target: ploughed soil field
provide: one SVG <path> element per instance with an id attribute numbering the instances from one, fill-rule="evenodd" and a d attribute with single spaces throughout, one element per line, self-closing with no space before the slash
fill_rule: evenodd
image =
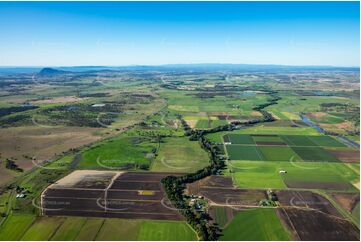
<path id="1" fill-rule="evenodd" d="M 349 212 L 350 212 L 350 214 L 360 201 L 360 194 L 358 193 L 336 192 L 338 193 L 334 192 L 329 194 L 335 199 L 335 201 L 340 205 Z"/>
<path id="2" fill-rule="evenodd" d="M 289 191 L 284 190 L 280 191 L 276 191 L 277 196 L 281 207 L 277 209 L 277 214 L 292 233 L 295 240 L 359 240 L 360 234 L 358 228 L 349 221 L 342 217 L 334 206 L 325 198 L 319 194 L 308 191 Z"/>
<path id="3" fill-rule="evenodd" d="M 235 188 L 233 185 L 232 178 L 223 176 L 211 176 L 204 179 L 198 181 L 187 186 L 187 193 L 190 195 L 204 196 L 208 201 L 211 205 L 218 206 L 230 206 L 239 207 L 237 206 L 250 207 L 257 206 L 262 199 L 266 199 L 267 195 L 265 190 L 243 189 Z"/>
<path id="4" fill-rule="evenodd" d="M 282 209 L 277 209 L 278 215 L 282 219 L 289 229 L 293 234 L 296 240 L 311 240 L 334 241 L 338 240 L 351 241 L 358 241 L 360 237 L 359 231 L 357 227 L 347 220 L 328 214 L 315 210 L 302 209 L 294 208 L 286 208 Z"/>
<path id="5" fill-rule="evenodd" d="M 144 173 L 131 172 L 127 173 L 107 171 L 100 171 L 80 170 L 74 172 L 48 187 L 42 194 L 41 203 L 42 211 L 43 215 L 54 216 L 75 216 L 98 217 L 121 218 L 149 219 L 170 220 L 183 220 L 183 218 L 171 204 L 167 199 L 160 182 L 162 178 L 171 175 L 180 175 L 182 174 L 148 172 Z"/>

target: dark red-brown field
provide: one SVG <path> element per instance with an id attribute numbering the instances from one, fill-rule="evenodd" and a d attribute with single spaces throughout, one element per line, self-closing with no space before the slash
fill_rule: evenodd
<path id="1" fill-rule="evenodd" d="M 90 174 L 85 171 L 77 171 L 60 180 L 56 183 L 50 186 L 43 192 L 41 201 L 42 209 L 42 214 L 50 216 L 69 216 L 104 217 L 120 218 L 153 219 L 180 220 L 184 219 L 168 201 L 162 188 L 161 179 L 169 175 L 179 175 L 181 174 L 163 173 L 141 173 L 131 172 L 127 173 L 111 172 L 91 171 Z"/>

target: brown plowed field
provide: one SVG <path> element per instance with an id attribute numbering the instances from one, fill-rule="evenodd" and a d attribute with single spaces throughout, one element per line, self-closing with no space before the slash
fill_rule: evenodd
<path id="1" fill-rule="evenodd" d="M 261 200 L 266 198 L 266 190 L 243 189 L 235 188 L 233 185 L 232 178 L 224 176 L 211 176 L 187 185 L 187 194 L 192 195 L 203 196 L 210 200 L 214 205 L 235 206 L 257 206 Z"/>
<path id="2" fill-rule="evenodd" d="M 288 188 L 295 188 L 312 189 L 316 189 L 335 190 L 347 190 L 353 187 L 352 186 L 350 183 L 343 182 L 345 183 L 337 182 L 311 182 L 293 181 L 285 180 L 285 182 Z"/>
<path id="3" fill-rule="evenodd" d="M 170 175 L 178 176 L 182 174 L 162 173 L 141 173 L 131 172 L 127 173 L 113 172 L 91 171 L 77 171 L 60 180 L 56 183 L 50 186 L 43 192 L 41 204 L 42 206 L 42 214 L 50 216 L 76 216 L 99 217 L 149 219 L 183 220 L 184 218 L 171 206 L 167 200 L 161 184 L 161 179 Z"/>
<path id="4" fill-rule="evenodd" d="M 340 160 L 344 162 L 353 163 L 359 163 L 360 161 L 360 153 L 359 151 L 347 150 L 332 150 L 328 149 L 327 152 L 333 155 L 339 159 Z"/>
<path id="5" fill-rule="evenodd" d="M 331 193 L 331 195 L 335 200 L 338 204 L 339 204 L 345 209 L 350 212 L 352 212 L 352 211 L 357 204 L 359 203 L 360 199 L 360 194 L 358 193 L 351 193 L 342 192 L 338 193 Z"/>
<path id="6" fill-rule="evenodd" d="M 331 215 L 338 216 L 342 216 L 338 212 L 336 208 L 324 197 L 316 193 L 309 191 L 297 191 L 283 190 L 275 191 L 276 194 L 281 207 L 283 206 L 288 207 L 296 207 L 314 209 Z"/>
<path id="7" fill-rule="evenodd" d="M 347 220 L 334 216 L 315 210 L 291 208 L 285 208 L 283 209 L 278 209 L 278 215 L 289 228 L 289 230 L 293 232 L 294 238 L 295 240 L 330 241 L 359 241 L 360 235 L 359 231 L 357 227 Z"/>

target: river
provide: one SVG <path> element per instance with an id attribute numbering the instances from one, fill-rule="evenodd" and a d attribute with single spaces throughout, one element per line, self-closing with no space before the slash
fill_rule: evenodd
<path id="1" fill-rule="evenodd" d="M 314 123 L 308 118 L 304 115 L 301 114 L 300 116 L 302 121 L 308 125 L 312 127 L 318 131 L 318 132 L 322 134 L 326 134 L 325 130 L 316 124 Z M 350 146 L 355 148 L 359 150 L 360 148 L 360 144 L 342 135 L 337 135 L 337 137 L 341 139 Z"/>

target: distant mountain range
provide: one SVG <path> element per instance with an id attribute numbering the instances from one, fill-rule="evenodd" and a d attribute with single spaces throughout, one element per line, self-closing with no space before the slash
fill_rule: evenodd
<path id="1" fill-rule="evenodd" d="M 165 71 L 174 70 L 205 71 L 220 71 L 222 70 L 239 71 L 265 72 L 270 71 L 310 71 L 359 71 L 360 67 L 345 67 L 323 66 L 298 66 L 276 65 L 239 64 L 211 64 L 204 63 L 206 64 L 178 64 L 156 65 L 153 66 L 149 65 L 118 66 L 92 66 L 52 67 L 0 67 L 0 73 L 6 74 L 27 73 L 37 73 L 41 76 L 48 76 L 67 73 L 65 72 L 83 72 L 106 71 L 121 71 L 144 70 Z"/>

